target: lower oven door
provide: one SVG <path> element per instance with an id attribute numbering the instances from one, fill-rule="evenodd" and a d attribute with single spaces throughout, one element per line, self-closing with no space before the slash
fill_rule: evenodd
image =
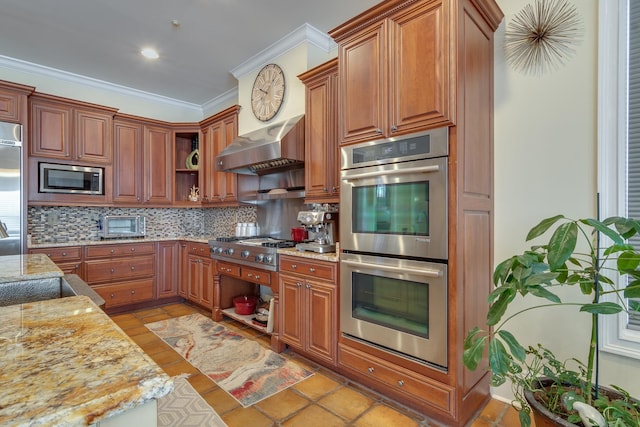
<path id="1" fill-rule="evenodd" d="M 447 368 L 447 268 L 446 264 L 346 253 L 341 253 L 341 281 L 340 300 L 341 330 L 343 334 L 409 357 L 443 368 Z"/>

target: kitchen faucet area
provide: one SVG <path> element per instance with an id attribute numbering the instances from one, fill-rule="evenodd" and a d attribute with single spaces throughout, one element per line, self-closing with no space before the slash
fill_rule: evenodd
<path id="1" fill-rule="evenodd" d="M 365 0 L 323 7 L 285 1 L 292 23 L 275 16 L 273 25 L 296 30 L 280 35 L 265 20 L 266 45 L 248 52 L 260 32 L 242 29 L 237 8 L 264 9 L 263 3 L 213 5 L 195 1 L 180 5 L 142 0 L 169 24 L 157 36 L 170 44 L 141 65 L 123 59 L 115 80 L 70 61 L 66 72 L 31 56 L 0 48 L 0 426 L 286 426 L 505 427 L 515 425 L 517 414 L 503 396 L 493 397 L 488 369 L 467 370 L 462 363 L 465 331 L 485 325 L 494 259 L 494 107 L 494 72 L 503 71 L 495 53 L 504 16 L 499 0 Z M 114 19 L 112 8 L 64 0 L 79 22 L 94 15 Z M 140 6 L 115 3 L 128 15 L 109 31 L 149 30 L 146 20 L 130 21 Z M 203 17 L 234 19 L 241 35 L 211 35 L 216 25 Z M 7 9 L 18 20 L 38 15 L 37 8 L 12 0 Z M 221 39 L 228 40 L 218 64 L 209 60 Z M 211 40 L 211 52 L 195 43 L 191 36 Z M 119 34 L 100 38 L 121 45 Z M 187 72 L 179 84 L 170 75 Z M 211 81 L 199 73 L 210 66 Z"/>

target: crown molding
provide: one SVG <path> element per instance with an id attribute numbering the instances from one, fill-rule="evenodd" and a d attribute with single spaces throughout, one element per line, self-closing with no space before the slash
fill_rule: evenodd
<path id="1" fill-rule="evenodd" d="M 96 89 L 119 93 L 119 94 L 143 99 L 152 102 L 165 104 L 174 107 L 187 109 L 202 114 L 202 106 L 168 97 L 100 80 L 61 70 L 5 56 L 0 55 L 0 66 L 17 71 L 35 74 L 84 86 L 88 86 Z"/>
<path id="2" fill-rule="evenodd" d="M 212 111 L 218 111 L 222 108 L 226 108 L 229 104 L 237 104 L 238 100 L 238 88 L 237 86 L 206 102 L 202 106 L 202 111 L 204 116 L 208 116 L 207 112 Z"/>
<path id="3" fill-rule="evenodd" d="M 270 62 L 275 58 L 304 43 L 308 43 L 319 48 L 328 53 L 335 49 L 336 44 L 328 34 L 324 33 L 307 23 L 305 23 L 265 49 L 231 70 L 232 75 L 237 79 L 254 70 Z"/>

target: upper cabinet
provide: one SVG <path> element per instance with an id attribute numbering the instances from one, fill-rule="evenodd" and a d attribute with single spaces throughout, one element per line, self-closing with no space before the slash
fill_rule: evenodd
<path id="1" fill-rule="evenodd" d="M 337 93 L 338 89 L 338 62 L 336 58 L 310 70 L 298 76 L 305 85 L 306 90 L 305 123 L 305 203 L 339 203 L 339 194 L 340 172 L 338 142 L 338 109 L 337 105 L 338 101 Z"/>
<path id="2" fill-rule="evenodd" d="M 40 157 L 69 161 L 76 161 L 81 163 L 106 165 L 112 163 L 112 121 L 116 110 L 59 98 L 42 94 L 37 94 L 30 97 L 31 129 L 30 155 Z"/>
<path id="3" fill-rule="evenodd" d="M 201 158 L 199 146 L 200 136 L 200 127 L 196 124 L 185 124 L 173 128 L 174 134 L 175 162 L 175 169 L 174 204 L 177 205 L 199 206 L 200 202 L 199 185 L 200 187 L 200 175 L 205 173 L 204 169 L 201 169 Z M 198 198 L 190 199 L 192 189 L 198 189 L 192 193 Z"/>
<path id="4" fill-rule="evenodd" d="M 340 105 L 339 138 L 343 144 L 369 140 L 414 132 L 434 127 L 453 124 L 455 120 L 452 103 L 455 93 L 451 76 L 452 72 L 449 27 L 449 2 L 437 1 L 421 1 L 398 11 L 390 10 L 384 19 L 372 19 L 369 25 L 354 27 L 346 25 L 329 32 L 339 44 Z"/>
<path id="5" fill-rule="evenodd" d="M 200 145 L 202 167 L 205 173 L 201 173 L 201 184 L 200 193 L 202 204 L 215 204 L 219 206 L 238 206 L 237 193 L 238 178 L 236 174 L 216 171 L 215 166 L 215 157 L 238 136 L 238 115 L 240 107 L 236 105 L 225 110 L 201 122 L 203 137 L 203 141 Z"/>
<path id="6" fill-rule="evenodd" d="M 4 81 L 0 81 L 0 121 L 19 123 L 24 123 L 27 118 L 27 96 L 34 91 L 33 87 L 16 84 Z"/>
<path id="7" fill-rule="evenodd" d="M 131 116 L 122 116 L 114 119 L 113 199 L 114 203 L 130 204 L 163 205 L 171 204 L 173 191 L 173 155 L 172 132 L 170 128 L 159 123 L 152 122 L 148 123 Z"/>

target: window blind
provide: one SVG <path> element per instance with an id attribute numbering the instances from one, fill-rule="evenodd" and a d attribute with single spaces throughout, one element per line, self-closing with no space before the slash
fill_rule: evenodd
<path id="1" fill-rule="evenodd" d="M 640 2 L 634 0 L 629 1 L 628 44 L 628 150 L 628 175 L 627 179 L 628 185 L 627 194 L 628 216 L 640 219 Z M 628 328 L 640 330 L 640 299 L 635 299 L 630 302 L 630 309 Z M 640 248 L 640 237 L 634 236 L 630 242 Z"/>

